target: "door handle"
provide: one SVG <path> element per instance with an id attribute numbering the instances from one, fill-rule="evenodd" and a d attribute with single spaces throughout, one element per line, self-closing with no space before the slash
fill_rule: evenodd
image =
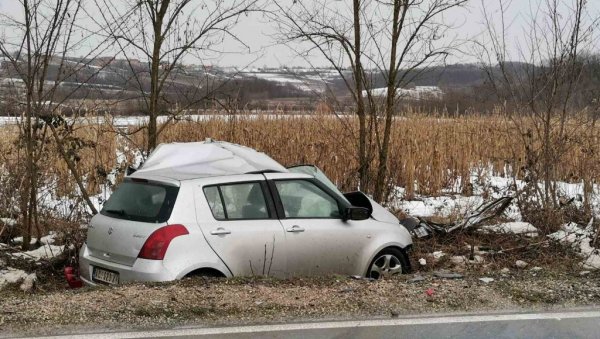
<path id="1" fill-rule="evenodd" d="M 291 232 L 295 233 L 304 232 L 305 230 L 305 229 L 297 225 L 293 225 L 292 227 L 287 229 L 287 232 Z"/>
<path id="2" fill-rule="evenodd" d="M 221 227 L 220 227 L 216 229 L 211 231 L 210 234 L 213 235 L 222 235 L 231 234 L 231 231 L 225 229 Z"/>

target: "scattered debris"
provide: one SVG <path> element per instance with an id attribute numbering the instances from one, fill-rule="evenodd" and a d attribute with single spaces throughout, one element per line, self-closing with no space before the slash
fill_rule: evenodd
<path id="1" fill-rule="evenodd" d="M 482 264 L 484 261 L 483 257 L 479 256 L 480 255 L 476 255 L 472 257 L 474 258 L 473 259 L 469 259 L 469 257 L 465 256 L 454 256 L 450 258 L 450 260 L 453 264 L 458 265 L 462 265 L 469 264 L 473 265 Z"/>
<path id="2" fill-rule="evenodd" d="M 429 288 L 425 291 L 426 297 L 426 301 L 428 302 L 432 302 L 434 301 L 434 297 L 435 292 L 433 288 Z"/>
<path id="3" fill-rule="evenodd" d="M 531 224 L 526 222 L 508 222 L 503 224 L 489 225 L 481 226 L 477 231 L 484 233 L 491 233 L 510 234 L 523 235 L 529 237 L 538 237 L 538 229 Z"/>
<path id="4" fill-rule="evenodd" d="M 522 260 L 518 260 L 515 262 L 515 266 L 518 268 L 523 269 L 527 267 L 528 265 L 528 263 Z"/>
<path id="5" fill-rule="evenodd" d="M 442 257 L 447 256 L 445 255 L 447 254 L 442 251 L 435 251 L 426 255 L 430 257 L 431 257 L 434 263 L 437 263 Z"/>
<path id="6" fill-rule="evenodd" d="M 479 278 L 479 280 L 486 284 L 494 281 L 495 279 L 488 277 L 481 277 L 483 278 Z"/>
<path id="7" fill-rule="evenodd" d="M 500 271 L 502 274 L 506 274 L 510 273 L 510 269 L 505 267 L 506 268 L 504 268 Z"/>
<path id="8" fill-rule="evenodd" d="M 451 223 L 439 223 L 427 220 L 421 217 L 411 218 L 406 218 L 400 221 L 404 225 L 418 238 L 423 238 L 429 236 L 434 233 L 439 234 L 448 234 L 460 229 L 466 229 L 475 227 L 486 221 L 498 216 L 503 213 L 506 208 L 510 205 L 513 199 L 512 197 L 502 197 L 491 202 L 482 204 L 473 211 L 469 213 L 461 220 Z"/>
<path id="9" fill-rule="evenodd" d="M 585 276 L 590 274 L 592 272 L 590 271 L 582 271 L 578 274 L 581 276 Z"/>
<path id="10" fill-rule="evenodd" d="M 411 279 L 407 281 L 411 283 L 416 283 L 424 281 L 426 279 L 422 276 L 420 275 L 416 275 Z"/>
<path id="11" fill-rule="evenodd" d="M 445 271 L 436 271 L 432 274 L 436 277 L 447 279 L 462 279 L 464 276 L 458 273 L 451 272 Z"/>
<path id="12" fill-rule="evenodd" d="M 423 258 L 420 258 L 419 261 L 418 261 L 421 266 L 425 266 L 427 265 L 427 261 Z"/>
<path id="13" fill-rule="evenodd" d="M 375 281 L 375 279 L 374 278 L 359 276 L 361 275 L 354 275 L 350 276 L 350 278 L 356 280 L 360 280 Z"/>
<path id="14" fill-rule="evenodd" d="M 543 268 L 537 266 L 530 269 L 532 271 L 538 272 L 536 271 L 541 271 L 542 269 Z"/>

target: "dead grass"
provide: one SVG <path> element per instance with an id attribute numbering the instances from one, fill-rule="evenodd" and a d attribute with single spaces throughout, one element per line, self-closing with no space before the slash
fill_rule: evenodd
<path id="1" fill-rule="evenodd" d="M 490 166 L 496 174 L 518 174 L 525 155 L 520 137 L 507 120 L 500 116 L 468 116 L 453 118 L 416 115 L 407 117 L 399 117 L 394 121 L 391 145 L 391 174 L 393 183 L 407 188 L 408 194 L 417 193 L 436 196 L 444 188 L 455 186 L 461 190 L 469 190 L 466 185 L 454 185 L 475 167 Z M 225 119 L 218 117 L 208 118 L 198 122 L 179 122 L 166 127 L 159 142 L 176 142 L 199 141 L 210 138 L 243 144 L 265 152 L 286 165 L 298 163 L 315 163 L 337 182 L 345 187 L 355 186 L 357 162 L 355 158 L 357 123 L 354 118 L 339 118 L 332 115 L 296 116 L 283 115 L 255 116 L 240 115 Z M 135 133 L 127 138 L 118 138 L 111 126 L 91 123 L 75 125 L 75 135 L 93 145 L 76 150 L 80 158 L 79 165 L 82 172 L 88 176 L 88 185 L 92 188 L 102 181 L 104 173 L 114 168 L 116 161 L 116 150 L 128 152 L 145 143 L 143 131 Z M 582 147 L 573 147 L 561 162 L 557 179 L 567 181 L 578 180 L 588 174 L 590 154 L 586 151 L 583 138 L 575 135 L 571 143 Z M 6 152 L 15 149 L 15 128 L 3 127 L 4 138 L 0 142 L 0 148 Z M 53 165 L 55 172 L 67 174 L 67 167 L 57 158 Z M 600 129 L 593 132 L 600 137 Z M 128 129 L 133 132 L 137 126 Z"/>
<path id="2" fill-rule="evenodd" d="M 463 194 L 471 194 L 472 186 L 461 178 L 467 178 L 474 168 L 486 169 L 481 172 L 481 179 L 490 174 L 522 178 L 526 155 L 523 142 L 510 121 L 499 115 L 450 117 L 407 115 L 394 120 L 392 128 L 390 163 L 390 184 L 406 187 L 406 197 L 410 198 L 417 194 L 432 196 L 438 195 L 448 188 Z M 266 153 L 285 165 L 312 163 L 320 167 L 343 190 L 357 189 L 356 137 L 358 128 L 356 119 L 331 115 L 315 114 L 310 116 L 268 115 L 244 115 L 224 117 L 209 117 L 200 121 L 180 121 L 165 127 L 159 142 L 201 141 L 207 138 L 229 141 L 249 146 Z M 110 124 L 110 119 L 100 125 L 92 119 L 75 124 L 72 135 L 83 141 L 83 145 L 71 150 L 77 159 L 78 169 L 85 179 L 90 194 L 100 193 L 102 185 L 109 185 L 107 178 L 115 168 L 118 182 L 124 173 L 125 167 L 133 161 L 134 152 L 145 143 L 145 131 L 137 126 L 129 126 L 126 137 L 116 134 L 117 127 Z M 600 128 L 593 128 L 584 134 L 571 136 L 569 141 L 571 146 L 563 156 L 556 170 L 556 180 L 576 181 L 586 178 L 591 182 L 600 180 L 600 160 L 596 152 L 589 152 L 594 140 L 600 140 Z M 47 187 L 53 187 L 58 197 L 78 198 L 76 187 L 65 163 L 61 160 L 53 143 L 49 141 L 45 155 L 40 163 L 41 177 Z M 17 180 L 22 169 L 23 152 L 16 141 L 18 133 L 15 127 L 3 126 L 0 147 L 4 169 Z M 0 192 L 2 196 L 11 196 L 18 187 L 18 182 L 13 185 L 4 185 L 7 192 Z M 128 161 L 117 168 L 117 154 L 124 154 Z M 574 119 L 570 124 L 578 124 Z M 374 160 L 372 168 L 377 168 Z"/>
<path id="3" fill-rule="evenodd" d="M 536 267 L 541 267 L 546 270 L 576 274 L 582 270 L 580 257 L 570 247 L 562 245 L 556 242 L 547 240 L 544 236 L 533 238 L 511 234 L 486 234 L 475 232 L 458 232 L 443 236 L 437 236 L 426 239 L 414 239 L 412 255 L 414 269 L 424 272 L 445 269 L 462 272 L 486 273 L 508 268 L 512 270 L 519 270 L 515 265 L 517 260 L 523 260 L 529 264 L 526 270 Z M 464 256 L 473 260 L 473 254 L 483 258 L 483 262 L 476 264 L 457 265 L 449 259 L 454 256 Z M 432 252 L 440 251 L 446 254 L 437 261 L 432 257 Z M 428 264 L 422 268 L 416 261 L 420 258 L 425 258 Z M 472 254 L 471 246 L 475 247 Z"/>

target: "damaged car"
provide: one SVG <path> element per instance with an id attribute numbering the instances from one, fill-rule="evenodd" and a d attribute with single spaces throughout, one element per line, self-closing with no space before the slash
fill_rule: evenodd
<path id="1" fill-rule="evenodd" d="M 315 166 L 305 165 L 286 168 L 265 154 L 237 144 L 208 140 L 204 142 L 160 144 L 137 171 L 127 176 L 105 203 L 100 213 L 93 217 L 88 228 L 87 239 L 79 252 L 80 278 L 87 284 L 116 284 L 132 281 L 169 281 L 191 276 L 214 276 L 225 277 L 259 275 L 282 277 L 337 274 L 358 275 L 376 279 L 410 271 L 410 263 L 407 253 L 412 244 L 411 236 L 394 215 L 361 192 L 343 193 Z"/>

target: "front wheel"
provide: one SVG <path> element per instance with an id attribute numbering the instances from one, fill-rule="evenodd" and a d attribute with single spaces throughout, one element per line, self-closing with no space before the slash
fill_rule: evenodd
<path id="1" fill-rule="evenodd" d="M 402 251 L 396 248 L 386 248 L 377 254 L 369 266 L 369 270 L 367 274 L 367 278 L 379 279 L 383 277 L 387 278 L 396 275 L 410 272 L 410 264 L 407 255 Z"/>

